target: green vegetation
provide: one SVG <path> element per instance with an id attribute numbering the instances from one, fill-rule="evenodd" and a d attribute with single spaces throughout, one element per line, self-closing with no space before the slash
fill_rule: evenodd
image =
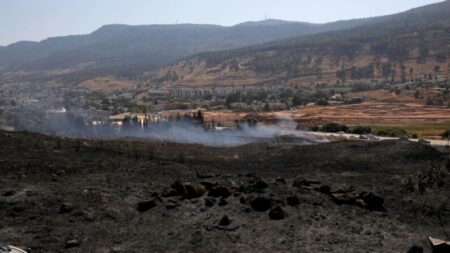
<path id="1" fill-rule="evenodd" d="M 348 132 L 354 134 L 359 134 L 361 135 L 368 134 L 372 133 L 372 131 L 371 127 L 365 126 L 354 126 L 356 127 L 351 127 Z"/>
<path id="2" fill-rule="evenodd" d="M 400 137 L 407 136 L 408 132 L 404 129 L 396 127 L 380 126 L 355 126 L 350 128 L 348 132 L 354 134 L 373 134 L 378 136 L 389 137 Z"/>
<path id="3" fill-rule="evenodd" d="M 377 127 L 372 127 L 372 134 L 379 136 L 388 137 L 400 137 L 407 136 L 408 134 L 406 131 L 406 130 L 400 128 L 384 127 L 379 126 Z"/>
<path id="4" fill-rule="evenodd" d="M 346 125 L 342 125 L 337 123 L 331 122 L 333 123 L 328 123 L 321 126 L 320 129 L 321 132 L 337 133 L 338 132 L 347 132 L 348 128 Z"/>
<path id="5" fill-rule="evenodd" d="M 327 123 L 323 125 L 319 128 L 319 131 L 332 133 L 343 132 L 354 134 L 359 134 L 363 135 L 368 134 L 373 134 L 378 136 L 389 137 L 400 137 L 407 136 L 408 132 L 402 128 L 382 126 L 354 126 L 349 128 L 348 126 L 342 124 L 331 122 L 333 123 Z"/>

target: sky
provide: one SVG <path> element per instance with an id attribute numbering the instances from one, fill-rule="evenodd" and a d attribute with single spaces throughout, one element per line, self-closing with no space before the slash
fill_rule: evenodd
<path id="1" fill-rule="evenodd" d="M 180 23 L 215 24 L 229 26 L 247 21 L 255 21 L 262 20 L 266 17 L 276 19 L 322 23 L 339 20 L 375 16 L 398 13 L 412 8 L 442 1 L 443 0 L 0 0 L 0 45 L 7 45 L 14 42 L 24 40 L 38 41 L 50 37 L 78 34 L 87 34 L 106 24 L 127 24 L 131 25 L 146 24 L 171 24 Z"/>

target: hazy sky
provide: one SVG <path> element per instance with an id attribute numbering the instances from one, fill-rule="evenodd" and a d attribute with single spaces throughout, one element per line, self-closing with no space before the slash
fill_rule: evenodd
<path id="1" fill-rule="evenodd" d="M 266 13 L 269 18 L 320 23 L 338 20 L 397 13 L 414 7 L 442 1 L 443 0 L 0 0 L 0 45 L 4 45 L 21 40 L 41 40 L 48 37 L 72 34 L 82 34 L 89 33 L 105 24 L 162 24 L 191 23 L 233 25 L 244 21 L 264 19 Z"/>

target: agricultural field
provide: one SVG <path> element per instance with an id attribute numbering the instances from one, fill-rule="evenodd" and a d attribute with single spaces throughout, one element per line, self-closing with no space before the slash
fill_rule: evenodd
<path id="1" fill-rule="evenodd" d="M 256 119 L 260 122 L 273 123 L 282 120 L 293 120 L 297 123 L 312 127 L 311 126 L 327 123 L 334 122 L 350 126 L 377 126 L 399 128 L 406 130 L 410 134 L 416 134 L 420 137 L 433 138 L 441 138 L 438 136 L 450 128 L 450 108 L 438 106 L 430 106 L 414 103 L 397 103 L 375 102 L 365 102 L 367 103 L 344 105 L 314 106 L 302 107 L 292 111 L 252 113 L 234 113 L 229 111 L 215 112 L 205 111 L 205 120 L 210 121 L 220 122 L 225 125 L 248 118 L 252 118 Z"/>

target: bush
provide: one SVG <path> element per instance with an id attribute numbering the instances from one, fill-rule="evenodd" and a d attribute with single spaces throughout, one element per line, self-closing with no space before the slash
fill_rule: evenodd
<path id="1" fill-rule="evenodd" d="M 318 105 L 323 106 L 327 106 L 329 104 L 327 100 L 325 99 L 320 99 L 315 103 Z"/>
<path id="2" fill-rule="evenodd" d="M 343 131 L 344 132 L 345 132 L 349 129 L 348 128 L 346 125 L 342 125 L 337 123 L 328 123 L 324 125 L 320 128 L 320 131 L 325 132 L 335 133 Z"/>
<path id="3" fill-rule="evenodd" d="M 372 133 L 372 131 L 371 127 L 365 126 L 356 126 L 352 128 L 351 128 L 349 132 L 353 134 L 360 134 L 360 135 L 364 134 L 368 134 Z"/>
<path id="4" fill-rule="evenodd" d="M 390 137 L 402 137 L 407 135 L 407 133 L 404 129 L 396 128 L 378 127 L 374 127 L 376 128 L 372 128 L 372 133 L 379 136 Z"/>

